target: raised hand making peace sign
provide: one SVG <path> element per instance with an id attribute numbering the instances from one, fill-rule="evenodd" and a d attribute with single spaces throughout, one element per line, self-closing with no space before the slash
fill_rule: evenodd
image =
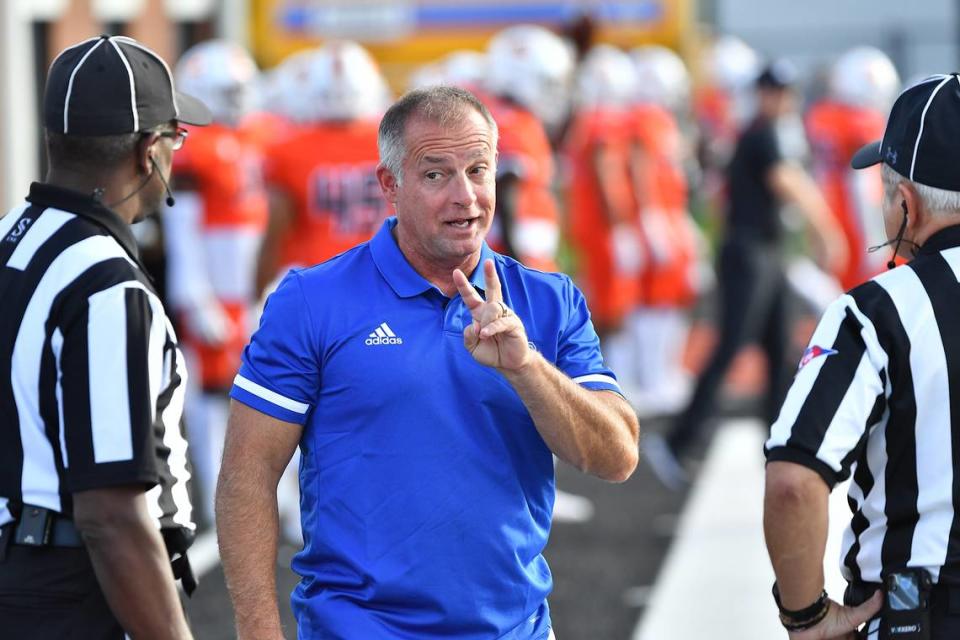
<path id="1" fill-rule="evenodd" d="M 486 301 L 481 297 L 470 283 L 466 275 L 459 269 L 453 271 L 453 280 L 474 321 L 464 331 L 464 346 L 480 364 L 497 368 L 504 372 L 518 372 L 530 363 L 535 354 L 529 347 L 525 329 L 519 317 L 509 309 L 503 301 L 502 288 L 492 258 L 482 264 L 486 286 Z"/>

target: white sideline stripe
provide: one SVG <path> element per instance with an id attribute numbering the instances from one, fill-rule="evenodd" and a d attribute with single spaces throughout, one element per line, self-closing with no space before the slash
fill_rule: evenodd
<path id="1" fill-rule="evenodd" d="M 235 385 L 269 402 L 281 407 L 297 413 L 304 414 L 308 411 L 309 405 L 285 397 L 258 384 L 238 374 L 234 381 Z"/>
<path id="2" fill-rule="evenodd" d="M 777 617 L 770 590 L 774 577 L 766 551 L 762 526 L 762 513 L 764 489 L 763 425 L 755 420 L 727 421 L 718 431 L 680 517 L 676 534 L 659 572 L 648 604 L 634 630 L 631 640 L 700 640 L 707 638 L 718 640 L 764 640 L 787 637 Z M 839 573 L 841 533 L 851 517 L 846 502 L 847 485 L 835 487 L 830 499 L 830 529 L 824 564 L 827 590 L 835 600 L 841 599 L 845 584 Z M 697 615 L 690 616 L 690 603 L 697 603 Z"/>
<path id="3" fill-rule="evenodd" d="M 573 382 L 580 384 L 588 382 L 597 382 L 611 384 L 619 388 L 619 385 L 613 377 L 602 374 L 590 374 L 581 376 L 573 378 Z"/>
<path id="4" fill-rule="evenodd" d="M 194 574 L 198 579 L 220 563 L 220 559 L 216 533 L 211 530 L 198 535 L 194 542 L 191 546 L 187 553 Z"/>

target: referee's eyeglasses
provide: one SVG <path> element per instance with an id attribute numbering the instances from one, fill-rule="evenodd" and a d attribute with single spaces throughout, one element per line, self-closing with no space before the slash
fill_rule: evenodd
<path id="1" fill-rule="evenodd" d="M 161 137 L 171 138 L 173 140 L 172 147 L 173 150 L 179 150 L 183 145 L 188 135 L 189 131 L 181 127 L 177 127 L 175 131 L 164 131 L 159 133 L 160 138 Z"/>

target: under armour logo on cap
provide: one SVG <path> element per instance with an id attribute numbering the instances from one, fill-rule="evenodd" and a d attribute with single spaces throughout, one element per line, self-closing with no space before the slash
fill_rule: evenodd
<path id="1" fill-rule="evenodd" d="M 50 131 L 67 134 L 91 136 L 133 133 L 146 130 L 172 120 L 195 125 L 205 125 L 211 123 L 211 115 L 206 106 L 196 98 L 177 92 L 169 68 L 160 56 L 135 40 L 126 37 L 105 35 L 87 40 L 62 51 L 53 62 L 48 73 L 43 102 L 44 126 Z"/>
<path id="2" fill-rule="evenodd" d="M 960 136 L 960 74 L 952 73 L 932 76 L 908 88 L 898 97 L 891 110 L 882 140 L 864 146 L 852 157 L 851 166 L 855 169 L 861 169 L 882 162 L 913 182 L 950 191 L 960 191 L 960 173 L 956 169 L 960 164 L 960 147 L 956 143 Z"/>

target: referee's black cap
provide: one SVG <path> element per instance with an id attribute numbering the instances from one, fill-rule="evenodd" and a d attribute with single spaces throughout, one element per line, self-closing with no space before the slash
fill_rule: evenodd
<path id="1" fill-rule="evenodd" d="M 769 89 L 780 90 L 789 89 L 795 86 L 798 80 L 799 75 L 795 66 L 786 59 L 777 59 L 767 65 L 756 78 L 754 83 L 756 88 L 761 89 Z"/>
<path id="2" fill-rule="evenodd" d="M 882 140 L 863 146 L 851 159 L 851 168 L 862 169 L 882 162 L 901 175 L 916 183 L 951 191 L 960 191 L 960 145 L 960 73 L 932 76 L 903 91 L 894 103 L 889 116 Z"/>
<path id="3" fill-rule="evenodd" d="M 53 61 L 48 74 L 43 103 L 44 126 L 50 131 L 73 135 L 87 136 L 110 135 L 143 131 L 172 120 L 195 125 L 205 125 L 211 123 L 211 115 L 207 107 L 196 98 L 176 91 L 169 67 L 159 55 L 137 41 L 127 37 L 103 35 L 80 43 L 64 50 Z"/>

